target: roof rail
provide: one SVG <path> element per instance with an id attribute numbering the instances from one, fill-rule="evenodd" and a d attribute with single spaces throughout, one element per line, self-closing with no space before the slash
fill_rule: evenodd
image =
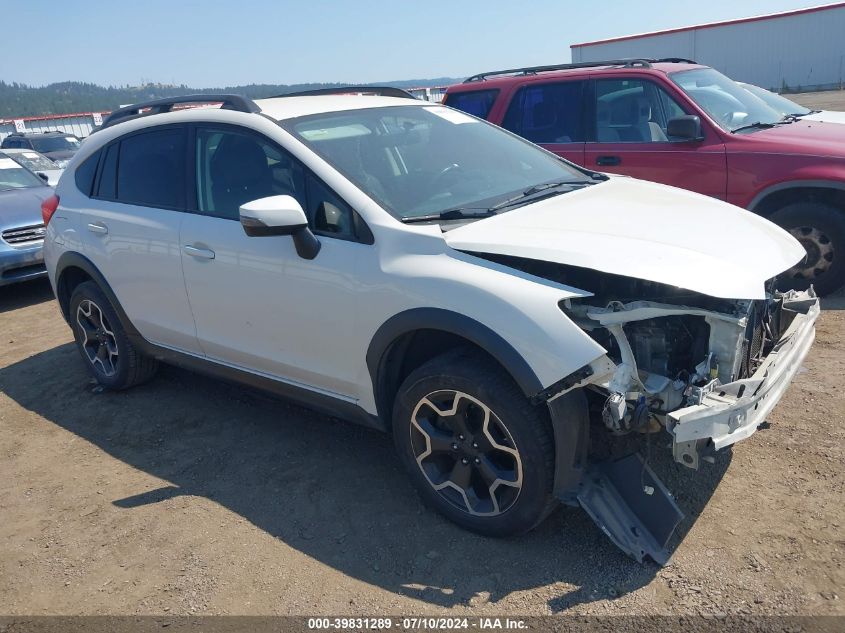
<path id="1" fill-rule="evenodd" d="M 272 98 L 310 96 L 333 95 L 347 95 L 356 94 L 417 99 L 415 96 L 404 90 L 395 87 L 381 86 L 350 85 L 341 87 L 317 89 L 276 95 Z"/>
<path id="2" fill-rule="evenodd" d="M 488 77 L 496 75 L 515 74 L 521 74 L 525 75 L 557 70 L 561 70 L 585 68 L 604 66 L 617 66 L 650 68 L 652 60 L 637 58 L 627 58 L 621 59 L 600 61 L 571 63 L 567 64 L 550 65 L 518 68 L 486 72 L 474 75 L 464 80 L 463 84 L 484 80 Z"/>
<path id="3" fill-rule="evenodd" d="M 646 60 L 652 63 L 682 63 L 697 64 L 698 62 L 688 59 L 684 58 L 672 57 L 666 57 L 668 58 L 652 59 Z"/>
<path id="4" fill-rule="evenodd" d="M 240 95 L 228 94 L 199 94 L 165 98 L 129 105 L 112 111 L 104 120 L 99 130 L 130 119 L 155 114 L 170 112 L 175 105 L 194 103 L 210 104 L 221 102 L 221 108 L 250 113 L 260 112 L 260 108 L 250 99 Z"/>

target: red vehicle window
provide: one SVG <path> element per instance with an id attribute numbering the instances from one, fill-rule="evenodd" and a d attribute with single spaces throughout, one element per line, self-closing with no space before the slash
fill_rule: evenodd
<path id="1" fill-rule="evenodd" d="M 503 127 L 533 142 L 550 144 L 559 143 L 584 142 L 585 138 L 583 116 L 582 98 L 585 81 L 570 81 L 566 82 L 531 85 L 521 88 L 511 102 L 503 122 Z"/>
<path id="2" fill-rule="evenodd" d="M 481 118 L 486 119 L 499 93 L 499 89 L 490 89 L 470 92 L 460 92 L 448 94 L 444 104 L 472 115 Z"/>

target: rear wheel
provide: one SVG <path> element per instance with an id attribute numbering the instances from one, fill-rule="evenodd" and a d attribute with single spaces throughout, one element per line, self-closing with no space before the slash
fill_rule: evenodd
<path id="1" fill-rule="evenodd" d="M 78 285 L 73 291 L 70 301 L 70 320 L 77 346 L 89 371 L 99 383 L 105 387 L 117 390 L 124 389 L 149 380 L 154 374 L 157 368 L 157 361 L 140 353 L 129 340 L 112 305 L 96 283 L 88 281 Z"/>
<path id="2" fill-rule="evenodd" d="M 431 360 L 416 370 L 404 381 L 396 400 L 393 417 L 394 440 L 401 459 L 422 497 L 437 510 L 462 527 L 490 536 L 503 536 L 527 531 L 539 523 L 556 504 L 552 494 L 554 455 L 551 425 L 544 408 L 532 406 L 508 374 L 493 361 L 469 349 L 449 353 Z"/>
<path id="3" fill-rule="evenodd" d="M 800 202 L 788 205 L 772 214 L 769 219 L 788 231 L 800 242 L 807 252 L 806 258 L 781 275 L 778 280 L 781 289 L 805 290 L 812 284 L 820 296 L 832 293 L 845 283 L 845 213 L 825 204 L 812 202 Z"/>

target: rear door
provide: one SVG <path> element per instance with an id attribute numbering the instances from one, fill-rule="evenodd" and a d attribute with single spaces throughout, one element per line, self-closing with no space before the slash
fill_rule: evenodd
<path id="1" fill-rule="evenodd" d="M 159 126 L 121 137 L 102 149 L 91 199 L 86 201 L 86 208 L 81 209 L 84 253 L 105 276 L 133 324 L 147 340 L 160 345 L 194 353 L 199 352 L 194 323 L 185 290 L 179 244 L 179 229 L 185 214 L 186 179 L 185 175 L 186 149 L 186 129 L 181 126 Z"/>
<path id="2" fill-rule="evenodd" d="M 585 167 L 600 171 L 616 173 L 679 187 L 721 199 L 726 197 L 727 171 L 725 147 L 719 136 L 702 120 L 703 140 L 674 142 L 667 135 L 667 123 L 669 119 L 686 114 L 696 114 L 690 109 L 688 113 L 679 100 L 651 79 L 627 76 L 615 78 L 597 78 L 591 87 L 589 139 L 585 147 Z"/>
<path id="3" fill-rule="evenodd" d="M 575 79 L 565 81 L 533 82 L 527 83 L 514 92 L 505 112 L 501 126 L 539 145 L 561 157 L 580 165 L 584 163 L 585 136 L 584 95 L 587 81 L 582 79 Z"/>

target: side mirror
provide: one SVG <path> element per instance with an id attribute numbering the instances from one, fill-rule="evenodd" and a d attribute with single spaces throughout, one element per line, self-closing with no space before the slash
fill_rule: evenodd
<path id="1" fill-rule="evenodd" d="M 667 136 L 672 140 L 686 141 L 703 139 L 700 118 L 696 115 L 683 115 L 683 116 L 672 118 L 667 123 Z"/>
<path id="2" fill-rule="evenodd" d="M 47 174 L 43 172 L 36 172 L 36 175 L 45 183 L 49 183 L 49 178 Z"/>
<path id="3" fill-rule="evenodd" d="M 297 254 L 306 259 L 313 259 L 319 252 L 321 245 L 309 228 L 306 216 L 299 202 L 291 196 L 285 195 L 280 195 L 262 198 L 248 202 L 241 206 L 239 211 L 241 224 L 246 234 L 251 237 L 258 237 L 292 235 Z"/>

